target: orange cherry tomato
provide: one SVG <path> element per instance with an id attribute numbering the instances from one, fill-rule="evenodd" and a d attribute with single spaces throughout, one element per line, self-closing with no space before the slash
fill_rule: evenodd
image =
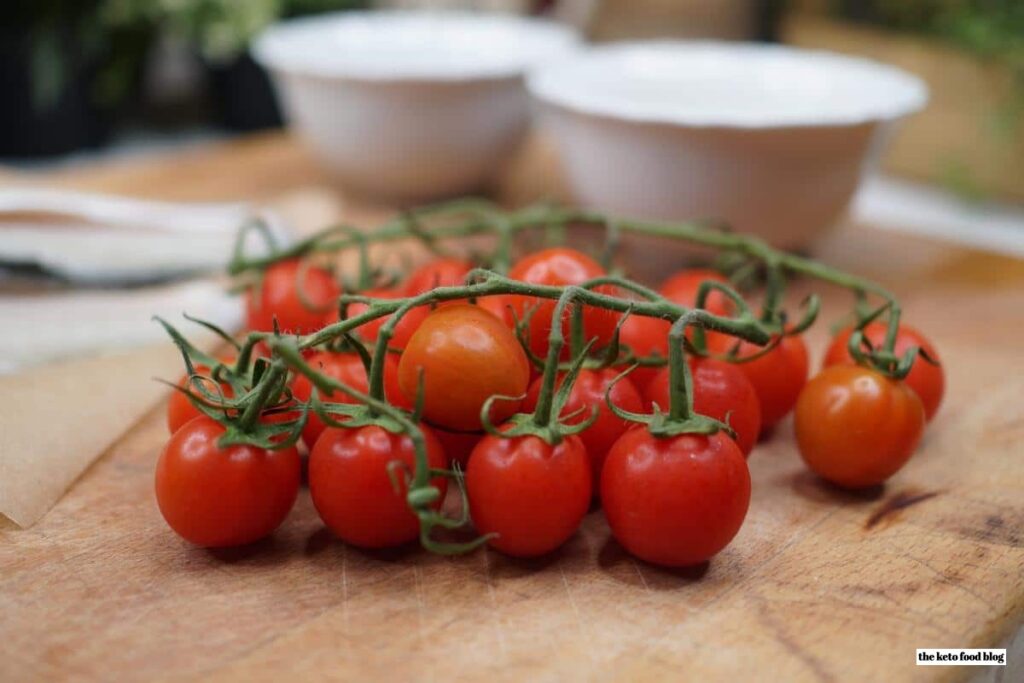
<path id="1" fill-rule="evenodd" d="M 322 328 L 336 311 L 336 303 L 341 291 L 330 272 L 318 267 L 305 265 L 297 259 L 275 263 L 266 270 L 255 296 L 250 291 L 246 297 L 246 324 L 248 329 L 258 331 L 272 331 L 275 318 L 281 331 L 290 334 L 309 334 Z M 301 296 L 299 290 L 300 273 L 302 277 Z"/>
<path id="2" fill-rule="evenodd" d="M 943 398 L 945 386 L 944 370 L 941 366 L 930 363 L 919 355 L 904 381 L 920 398 L 924 407 L 926 419 L 930 421 L 937 412 Z M 933 360 L 939 361 L 938 353 L 933 344 L 916 329 L 908 325 L 900 324 L 897 334 L 894 351 L 900 356 L 913 346 L 921 347 Z M 825 367 L 840 364 L 855 364 L 848 350 L 848 342 L 853 329 L 847 329 L 834 338 L 827 351 L 824 362 Z M 877 349 L 884 343 L 888 325 L 880 322 L 871 322 L 864 328 L 864 336 Z"/>
<path id="3" fill-rule="evenodd" d="M 415 403 L 418 384 L 422 372 L 424 395 L 424 418 L 430 423 L 450 430 L 477 431 L 481 429 L 480 412 L 487 399 L 495 395 L 520 396 L 526 393 L 530 376 L 529 362 L 513 333 L 493 315 L 477 306 L 466 304 L 455 304 L 434 310 L 423 322 L 409 341 L 399 363 L 399 384 L 407 399 Z M 497 424 L 517 411 L 520 401 L 495 401 L 490 418 Z"/>
<path id="4" fill-rule="evenodd" d="M 924 412 L 920 399 L 904 382 L 893 380 L 874 370 L 853 365 L 836 365 L 825 369 L 808 383 L 800 394 L 795 411 L 795 431 L 800 454 L 809 468 L 824 479 L 845 488 L 860 488 L 880 484 L 901 469 L 913 453 L 921 437 L 925 422 Z"/>

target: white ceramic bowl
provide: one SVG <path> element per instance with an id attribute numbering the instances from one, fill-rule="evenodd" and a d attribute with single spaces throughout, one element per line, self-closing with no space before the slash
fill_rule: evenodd
<path id="1" fill-rule="evenodd" d="M 541 103 L 577 200 L 583 205 L 621 215 L 661 219 L 722 218 L 738 230 L 757 234 L 784 248 L 805 248 L 843 213 L 865 170 L 877 159 L 891 123 L 926 104 L 927 92 L 923 82 L 903 71 L 867 60 L 776 46 L 705 42 L 651 42 L 614 45 L 583 51 L 530 73 L 528 89 Z"/>
<path id="2" fill-rule="evenodd" d="M 563 55 L 577 45 L 575 33 L 554 23 L 495 14 L 404 12 L 347 12 L 278 23 L 255 40 L 253 47 L 255 58 L 269 69 L 289 120 L 319 158 L 354 191 L 400 201 L 420 201 L 477 190 L 490 179 L 522 139 L 529 122 L 529 101 L 522 78 L 531 65 Z"/>

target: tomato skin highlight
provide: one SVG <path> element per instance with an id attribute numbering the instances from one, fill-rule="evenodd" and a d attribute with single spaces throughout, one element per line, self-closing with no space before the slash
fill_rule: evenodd
<path id="1" fill-rule="evenodd" d="M 415 470 L 415 450 L 410 436 L 391 433 L 375 424 L 354 428 L 327 428 L 316 442 L 309 459 L 309 484 L 311 497 L 320 517 L 331 531 L 346 543 L 365 548 L 384 548 L 398 546 L 416 539 L 420 531 L 419 521 L 406 502 L 407 487 L 402 474 L 398 471 L 399 487 L 397 493 L 388 474 L 388 464 L 397 460 L 408 466 L 410 472 Z M 447 468 L 447 459 L 436 437 L 428 427 L 421 426 L 427 446 L 428 461 L 431 467 Z M 438 476 L 430 481 L 440 492 L 439 506 L 447 489 L 447 479 Z"/>
<path id="2" fill-rule="evenodd" d="M 426 306 L 421 306 L 412 309 L 403 316 L 393 330 L 393 335 L 389 341 L 388 346 L 396 349 L 404 349 L 409 340 L 430 312 L 430 308 Z M 376 342 L 378 334 L 381 328 L 389 319 L 390 315 L 374 319 L 358 327 L 355 331 L 364 342 L 371 345 Z M 364 291 L 360 293 L 368 297 L 386 299 L 397 299 L 405 295 L 397 289 L 379 288 Z M 370 307 L 366 304 L 358 302 L 348 304 L 346 314 L 349 319 L 365 312 Z M 339 318 L 336 310 L 328 322 L 337 322 Z"/>
<path id="3" fill-rule="evenodd" d="M 801 456 L 809 468 L 824 479 L 844 488 L 862 488 L 880 484 L 897 472 L 909 460 L 921 438 L 925 422 L 924 410 L 919 398 L 905 383 L 888 378 L 876 371 L 858 366 L 836 365 L 825 369 L 810 381 L 802 391 L 795 410 L 795 427 L 797 442 Z"/>
<path id="4" fill-rule="evenodd" d="M 761 428 L 761 408 L 754 387 L 736 365 L 714 359 L 707 358 L 690 360 L 695 412 L 729 424 L 736 434 L 735 441 L 745 456 L 749 454 L 756 444 Z M 645 393 L 645 401 L 648 411 L 657 403 L 663 413 L 669 411 L 669 394 L 670 370 L 666 367 L 649 384 Z"/>
<path id="5" fill-rule="evenodd" d="M 526 392 L 530 376 L 530 367 L 525 354 L 512 332 L 493 315 L 477 306 L 460 303 L 437 309 L 428 316 L 410 340 L 399 362 L 399 384 L 407 399 L 414 404 L 421 370 L 423 375 L 425 421 L 443 428 L 458 431 L 479 431 L 482 427 L 480 411 L 486 400 L 493 395 L 520 396 Z M 520 401 L 494 401 L 491 417 L 496 424 L 517 411 Z"/>
<path id="6" fill-rule="evenodd" d="M 446 287 L 463 285 L 466 276 L 475 266 L 467 260 L 456 258 L 440 258 L 427 263 L 413 271 L 402 287 L 405 296 L 415 296 L 432 290 L 439 287 Z"/>
<path id="7" fill-rule="evenodd" d="M 319 372 L 339 381 L 358 391 L 366 394 L 369 390 L 369 379 L 365 368 L 359 355 L 355 353 L 339 353 L 320 351 L 306 361 Z M 411 409 L 412 405 L 406 400 L 398 384 L 398 361 L 389 355 L 384 361 L 384 387 L 385 397 L 391 404 L 402 408 Z M 306 446 L 311 449 L 325 428 L 323 421 L 311 411 L 302 433 L 302 439 Z M 303 402 L 309 401 L 312 394 L 312 384 L 306 376 L 300 375 L 292 382 L 292 391 L 295 397 Z M 320 393 L 321 400 L 339 403 L 354 404 L 358 402 L 340 390 L 329 394 Z M 335 415 L 334 420 L 345 420 L 343 415 Z"/>
<path id="8" fill-rule="evenodd" d="M 470 457 L 465 477 L 471 515 L 477 529 L 481 534 L 496 533 L 500 535 L 488 541 L 490 545 L 505 554 L 517 557 L 535 557 L 553 551 L 564 543 L 575 533 L 588 509 L 592 494 L 591 467 L 583 442 L 574 435 L 566 437 L 555 447 L 535 436 L 505 438 L 487 434 L 477 445 Z"/>
<path id="9" fill-rule="evenodd" d="M 919 355 L 904 381 L 921 399 L 925 412 L 927 421 L 931 420 L 939 409 L 945 390 L 944 370 L 941 366 L 933 365 Z M 932 359 L 939 361 L 939 355 L 933 344 L 919 331 L 909 325 L 899 324 L 894 350 L 897 355 L 901 355 L 913 346 L 921 347 Z M 835 337 L 827 350 L 823 365 L 827 367 L 839 364 L 856 364 L 849 354 L 848 342 L 853 329 L 846 329 Z M 883 345 L 887 330 L 887 325 L 880 322 L 871 322 L 864 328 L 864 335 L 876 349 Z"/>
<path id="10" fill-rule="evenodd" d="M 160 511 L 167 523 L 179 536 L 198 546 L 216 548 L 249 544 L 267 536 L 281 524 L 294 504 L 300 484 L 300 459 L 296 448 L 269 450 L 248 446 L 218 447 L 216 441 L 225 431 L 221 425 L 207 416 L 199 416 L 188 422 L 171 436 L 158 460 L 155 476 L 155 492 Z"/>
<path id="11" fill-rule="evenodd" d="M 249 330 L 260 331 L 272 331 L 275 317 L 281 332 L 288 334 L 309 334 L 322 328 L 334 314 L 341 289 L 327 270 L 313 266 L 304 266 L 301 261 L 294 259 L 276 263 L 270 266 L 263 275 L 263 279 L 255 296 L 251 290 L 246 296 L 246 325 Z M 304 268 L 302 292 L 313 308 L 308 308 L 300 297 L 297 288 L 300 272 Z"/>
<path id="12" fill-rule="evenodd" d="M 733 440 L 722 432 L 711 435 L 689 434 L 665 438 L 654 437 L 646 429 L 633 429 L 626 432 L 611 449 L 605 462 L 601 484 L 602 506 L 614 537 L 631 554 L 649 563 L 670 567 L 685 567 L 705 562 L 723 549 L 734 537 L 742 525 L 749 507 L 750 477 L 745 458 Z"/>
<path id="13" fill-rule="evenodd" d="M 750 361 L 735 363 L 736 367 L 748 378 L 758 396 L 761 409 L 762 431 L 767 430 L 783 419 L 793 410 L 800 393 L 807 381 L 809 369 L 808 350 L 802 337 L 798 335 L 787 335 L 771 350 L 764 355 Z M 762 353 L 763 347 L 741 340 L 737 351 L 739 359 Z M 737 341 L 725 336 L 722 341 L 716 340 L 714 352 L 727 353 Z"/>
<path id="14" fill-rule="evenodd" d="M 508 278 L 532 284 L 555 286 L 579 285 L 588 280 L 606 275 L 605 270 L 595 261 L 585 254 L 570 248 L 556 247 L 536 252 L 525 257 L 517 262 L 508 273 Z M 509 295 L 508 299 L 516 309 L 516 314 L 521 321 L 535 306 L 528 328 L 529 344 L 532 353 L 541 358 L 546 358 L 556 300 L 525 296 Z M 620 314 L 609 310 L 586 306 L 583 311 L 584 342 L 597 338 L 596 347 L 609 344 Z M 570 311 L 567 311 L 563 321 L 563 333 L 567 341 L 570 337 Z M 616 288 L 608 286 L 598 286 L 593 291 L 604 294 L 616 295 Z M 564 360 L 569 357 L 570 349 L 567 343 L 561 356 Z"/>
<path id="15" fill-rule="evenodd" d="M 579 411 L 577 416 L 567 421 L 571 425 L 579 424 L 589 419 L 593 407 L 597 407 L 597 419 L 592 425 L 578 435 L 586 448 L 591 464 L 594 495 L 599 495 L 600 474 L 604 459 L 612 445 L 624 432 L 635 424 L 616 416 L 606 405 L 605 395 L 619 373 L 611 369 L 598 370 L 582 369 L 579 374 L 561 414 L 563 417 Z M 619 381 L 611 388 L 610 398 L 616 407 L 630 412 L 641 413 L 644 408 L 642 396 L 627 376 Z M 523 406 L 524 412 L 531 412 L 536 408 L 543 382 L 543 378 L 538 378 L 531 385 Z M 556 383 L 556 389 L 561 386 L 565 375 L 561 372 Z"/>

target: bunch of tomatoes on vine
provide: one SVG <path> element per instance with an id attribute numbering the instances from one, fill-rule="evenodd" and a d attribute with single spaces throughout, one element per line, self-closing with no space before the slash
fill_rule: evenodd
<path id="1" fill-rule="evenodd" d="M 800 456 L 812 471 L 837 487 L 858 488 L 881 484 L 908 462 L 943 396 L 943 373 L 936 350 L 919 332 L 901 322 L 898 302 L 881 286 L 808 259 L 772 249 L 760 240 L 695 223 L 670 224 L 612 219 L 586 211 L 539 205 L 508 213 L 482 201 L 464 200 L 404 214 L 371 232 L 340 225 L 282 248 L 257 224 L 243 230 L 229 270 L 245 291 L 247 334 L 238 338 L 202 322 L 225 339 L 226 354 L 205 355 L 169 324 L 160 320 L 181 350 L 187 370 L 167 405 L 169 439 L 156 468 L 156 493 L 161 513 L 175 532 L 196 545 L 215 547 L 249 544 L 273 532 L 290 513 L 302 482 L 301 450 L 308 453 L 308 492 L 323 523 L 344 542 L 363 548 L 384 548 L 416 541 L 435 553 L 464 553 L 486 544 L 507 555 L 529 557 L 550 553 L 571 538 L 597 502 L 615 538 L 631 555 L 660 566 L 686 566 L 708 561 L 735 537 L 747 514 L 752 486 L 747 460 L 758 441 L 791 412 Z M 632 232 L 687 242 L 718 251 L 717 269 L 684 269 L 652 289 L 619 272 L 615 260 L 621 235 Z M 822 370 L 811 379 L 803 334 L 819 317 L 818 296 L 811 294 L 795 314 L 783 305 L 787 283 L 794 275 L 846 288 L 853 294 L 844 329 L 831 341 Z M 371 263 L 371 245 L 415 240 L 434 254 L 424 265 L 396 277 Z M 567 227 L 591 229 L 601 253 L 596 257 L 560 243 Z M 254 230 L 268 239 L 269 255 L 249 257 L 244 246 Z M 488 244 L 484 253 L 454 252 L 468 238 Z M 357 252 L 357 267 L 337 268 L 342 252 Z"/>

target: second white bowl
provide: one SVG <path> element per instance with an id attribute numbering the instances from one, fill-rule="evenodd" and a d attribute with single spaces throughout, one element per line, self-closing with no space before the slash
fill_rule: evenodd
<path id="1" fill-rule="evenodd" d="M 349 12 L 283 22 L 270 28 L 254 42 L 254 57 L 270 70 L 290 122 L 318 156 L 352 190 L 393 200 L 415 202 L 477 190 L 490 179 L 521 141 L 529 123 L 529 106 L 522 75 L 533 64 L 556 57 L 577 45 L 574 32 L 553 23 L 501 15 L 412 12 Z"/>
<path id="2" fill-rule="evenodd" d="M 780 47 L 723 43 L 651 42 L 608 46 L 582 52 L 531 73 L 528 89 L 542 103 L 576 198 L 586 206 L 620 215 L 679 220 L 697 218 L 723 219 L 738 230 L 757 234 L 784 248 L 805 248 L 842 214 L 864 171 L 877 158 L 891 123 L 924 105 L 928 93 L 920 80 L 897 69 L 860 59 Z"/>

